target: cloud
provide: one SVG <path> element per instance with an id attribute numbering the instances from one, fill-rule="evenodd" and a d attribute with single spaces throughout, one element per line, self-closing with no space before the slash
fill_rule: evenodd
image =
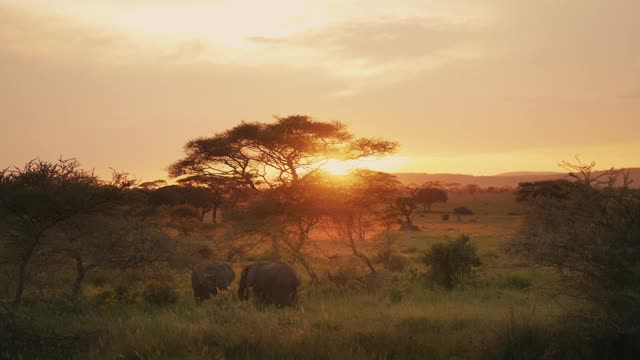
<path id="1" fill-rule="evenodd" d="M 316 49 L 326 52 L 327 56 L 342 57 L 352 59 L 363 59 L 375 63 L 384 63 L 421 57 L 438 53 L 458 46 L 473 33 L 468 25 L 449 23 L 443 20 L 420 17 L 415 18 L 385 19 L 348 23 L 306 32 L 289 38 L 271 38 L 259 36 L 246 38 L 250 42 L 264 46 L 275 45 L 285 45 L 293 47 L 304 47 Z"/>
<path id="2" fill-rule="evenodd" d="M 60 61 L 74 61 L 93 60 L 103 62 L 108 62 L 116 60 L 124 54 L 135 51 L 136 47 L 123 36 L 111 31 L 102 31 L 75 25 L 57 17 L 14 8 L 0 6 L 0 54 L 7 54 L 29 58 L 47 58 Z"/>
<path id="3" fill-rule="evenodd" d="M 468 23 L 455 23 L 440 19 L 425 17 L 387 17 L 374 19 L 355 21 L 308 30 L 288 37 L 268 37 L 258 36 L 245 38 L 248 42 L 256 46 L 256 52 L 264 55 L 259 58 L 263 61 L 298 68 L 311 69 L 348 82 L 350 86 L 335 91 L 330 95 L 341 97 L 355 95 L 367 87 L 380 85 L 401 81 L 425 69 L 436 69 L 450 62 L 478 56 L 469 45 L 475 27 Z"/>

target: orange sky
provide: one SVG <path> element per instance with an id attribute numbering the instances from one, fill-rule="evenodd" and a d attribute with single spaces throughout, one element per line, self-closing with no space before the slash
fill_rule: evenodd
<path id="1" fill-rule="evenodd" d="M 519 170 L 558 170 L 557 163 L 579 154 L 585 160 L 596 160 L 600 166 L 640 166 L 640 24 L 640 1 L 551 0 L 531 1 L 504 0 L 428 1 L 316 1 L 92 0 L 0 0 L 0 166 L 4 167 L 38 157 L 54 159 L 60 155 L 76 157 L 103 175 L 112 166 L 148 180 L 165 177 L 165 167 L 181 156 L 181 147 L 187 140 L 229 128 L 242 120 L 268 121 L 273 115 L 308 114 L 320 120 L 342 120 L 358 135 L 383 137 L 400 142 L 401 149 L 389 171 L 488 174 Z"/>

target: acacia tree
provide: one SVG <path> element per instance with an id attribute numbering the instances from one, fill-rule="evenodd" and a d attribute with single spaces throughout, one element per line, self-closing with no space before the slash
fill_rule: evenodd
<path id="1" fill-rule="evenodd" d="M 21 302 L 30 263 L 35 254 L 42 249 L 45 238 L 52 230 L 74 216 L 102 211 L 118 198 L 120 190 L 134 184 L 125 174 L 114 172 L 113 180 L 109 183 L 102 182 L 90 171 L 83 170 L 76 159 L 61 159 L 56 162 L 33 160 L 27 163 L 21 168 L 6 169 L 0 173 L 0 212 L 3 230 L 0 234 L 1 250 L 5 262 L 14 262 L 18 268 L 15 294 L 13 301 L 14 306 L 18 306 Z"/>
<path id="2" fill-rule="evenodd" d="M 516 193 L 516 200 L 519 202 L 526 203 L 537 198 L 545 198 L 550 199 L 565 200 L 569 198 L 569 195 L 574 185 L 573 183 L 567 180 L 544 180 L 546 181 L 528 182 L 519 183 Z"/>
<path id="3" fill-rule="evenodd" d="M 545 266 L 556 269 L 562 281 L 560 286 L 563 292 L 588 301 L 592 306 L 589 326 L 597 324 L 619 336 L 637 334 L 640 317 L 640 256 L 640 191 L 631 188 L 627 172 L 610 170 L 596 175 L 593 171 L 594 163 L 573 165 L 564 163 L 574 180 L 570 185 L 563 183 L 559 197 L 556 187 L 546 185 L 542 188 L 547 196 L 527 196 L 522 199 L 528 210 L 519 232 L 510 239 L 507 248 L 531 264 Z"/>
<path id="4" fill-rule="evenodd" d="M 286 117 L 276 117 L 275 123 L 244 122 L 234 128 L 210 137 L 198 138 L 187 143 L 185 147 L 186 157 L 169 166 L 169 176 L 176 177 L 200 175 L 228 178 L 246 185 L 256 191 L 267 188 L 276 188 L 294 183 L 304 177 L 317 172 L 329 158 L 352 159 L 370 156 L 385 155 L 394 151 L 398 144 L 384 140 L 363 138 L 355 139 L 343 123 L 316 121 L 307 116 L 295 115 Z"/>
<path id="5" fill-rule="evenodd" d="M 209 201 L 209 209 L 212 214 L 211 218 L 213 223 L 217 223 L 218 216 L 218 212 L 221 211 L 223 216 L 235 207 L 243 194 L 246 187 L 229 178 L 204 175 L 193 175 L 178 179 L 178 183 L 184 186 L 188 186 L 206 190 L 209 193 L 207 197 Z"/>
<path id="6" fill-rule="evenodd" d="M 336 184 L 330 200 L 330 206 L 326 211 L 332 233 L 335 238 L 351 249 L 352 253 L 363 261 L 374 275 L 376 270 L 368 256 L 360 250 L 360 245 L 364 242 L 371 240 L 374 234 L 381 230 L 387 229 L 389 216 L 396 216 L 389 209 L 392 202 L 397 196 L 399 181 L 392 175 L 386 173 L 367 170 L 358 170 L 353 172 L 344 184 Z"/>
<path id="7" fill-rule="evenodd" d="M 307 180 L 312 178 L 330 158 L 353 159 L 369 156 L 385 155 L 394 151 L 398 144 L 380 139 L 356 138 L 347 129 L 345 124 L 338 122 L 322 122 L 303 115 L 294 115 L 285 117 L 276 117 L 273 123 L 246 122 L 211 137 L 198 138 L 187 143 L 185 147 L 186 156 L 169 167 L 169 176 L 176 177 L 200 176 L 227 179 L 252 190 L 255 198 L 278 203 L 271 215 L 281 220 L 296 219 L 285 216 L 285 210 L 296 207 L 308 193 L 302 189 L 313 182 Z M 273 259 L 279 258 L 280 241 L 288 224 L 282 223 L 278 230 L 268 230 L 272 237 Z M 316 224 L 312 220 L 308 224 Z"/>
<path id="8" fill-rule="evenodd" d="M 413 224 L 412 219 L 413 213 L 417 206 L 418 202 L 418 198 L 417 196 L 419 188 L 414 185 L 410 186 L 406 186 L 401 189 L 401 195 L 396 197 L 391 206 L 391 210 L 392 210 L 398 215 L 404 218 L 403 228 L 409 230 L 414 230 L 418 228 Z"/>
<path id="9" fill-rule="evenodd" d="M 75 216 L 57 227 L 48 238 L 48 246 L 40 253 L 45 256 L 61 256 L 73 260 L 76 273 L 71 289 L 71 300 L 75 302 L 80 297 L 83 282 L 89 272 L 102 268 L 116 268 L 122 270 L 145 267 L 156 263 L 168 261 L 168 236 L 162 231 L 156 208 L 143 204 L 129 203 L 105 214 Z"/>
<path id="10" fill-rule="evenodd" d="M 215 196 L 205 188 L 188 185 L 170 185 L 151 190 L 147 190 L 150 203 L 160 206 L 165 206 L 178 208 L 183 207 L 187 207 L 191 209 L 193 213 L 188 218 L 195 218 L 202 222 L 206 213 L 210 211 L 213 207 L 215 202 Z"/>
<path id="11" fill-rule="evenodd" d="M 431 184 L 426 184 L 419 188 L 416 193 L 416 201 L 422 203 L 425 211 L 431 212 L 432 204 L 440 202 L 448 202 L 448 196 L 446 191 L 440 188 L 432 187 Z"/>

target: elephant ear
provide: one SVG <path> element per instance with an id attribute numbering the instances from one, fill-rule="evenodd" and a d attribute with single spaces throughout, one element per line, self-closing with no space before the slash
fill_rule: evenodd
<path id="1" fill-rule="evenodd" d="M 224 289 L 230 286 L 232 279 L 226 271 L 219 271 L 216 275 L 216 286 L 220 289 Z"/>
<path id="2" fill-rule="evenodd" d="M 225 268 L 225 274 L 228 279 L 229 284 L 230 283 L 235 279 L 236 275 L 232 268 L 230 264 L 225 264 L 227 265 Z"/>
<path id="3" fill-rule="evenodd" d="M 246 285 L 249 286 L 253 286 L 255 283 L 257 268 L 256 264 L 253 264 L 247 268 L 246 279 Z"/>

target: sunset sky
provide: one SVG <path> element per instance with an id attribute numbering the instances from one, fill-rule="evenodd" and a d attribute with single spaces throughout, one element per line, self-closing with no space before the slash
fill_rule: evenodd
<path id="1" fill-rule="evenodd" d="M 339 120 L 347 123 L 356 135 L 382 137 L 399 142 L 402 147 L 387 170 L 407 172 L 446 172 L 489 175 L 510 171 L 558 171 L 557 163 L 579 154 L 585 160 L 596 160 L 600 167 L 640 165 L 640 0 L 573 0 L 361 1 L 69 0 L 0 0 L 0 167 L 19 164 L 33 158 L 75 157 L 104 175 L 111 166 L 147 180 L 166 177 L 165 167 L 182 156 L 182 146 L 190 139 L 224 130 L 242 121 L 269 121 L 273 115 L 308 114 L 319 120 Z"/>

